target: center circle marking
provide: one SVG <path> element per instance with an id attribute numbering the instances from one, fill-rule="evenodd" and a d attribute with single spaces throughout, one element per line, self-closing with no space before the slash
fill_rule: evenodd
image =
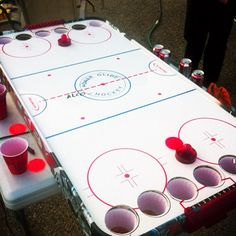
<path id="1" fill-rule="evenodd" d="M 131 87 L 131 84 L 128 78 L 124 75 L 120 73 L 114 71 L 106 70 L 98 70 L 94 71 L 88 72 L 80 76 L 75 82 L 75 89 L 83 96 L 90 99 L 101 101 L 111 100 L 119 98 L 123 96 L 128 93 Z"/>

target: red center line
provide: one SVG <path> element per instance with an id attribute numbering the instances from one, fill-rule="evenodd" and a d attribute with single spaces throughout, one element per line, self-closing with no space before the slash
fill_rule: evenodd
<path id="1" fill-rule="evenodd" d="M 50 98 L 44 99 L 44 102 L 49 100 L 53 100 L 57 98 L 59 98 L 70 95 L 74 93 L 79 93 L 92 89 L 96 88 L 100 86 L 105 86 L 115 82 L 118 82 L 123 80 L 137 77 L 151 72 L 153 72 L 156 70 L 148 70 L 148 71 L 137 73 L 136 74 L 114 80 L 108 82 L 104 82 L 96 85 L 93 85 L 93 86 L 78 90 L 78 91 L 69 92 L 61 95 L 55 96 Z"/>

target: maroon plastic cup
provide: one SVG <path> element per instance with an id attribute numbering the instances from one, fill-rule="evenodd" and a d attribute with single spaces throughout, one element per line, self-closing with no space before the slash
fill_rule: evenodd
<path id="1" fill-rule="evenodd" d="M 16 138 L 12 138 L 5 141 L 1 144 L 0 151 L 8 167 L 8 168 L 13 175 L 19 175 L 23 173 L 27 170 L 28 154 L 28 144 L 27 140 L 17 137 Z"/>
<path id="2" fill-rule="evenodd" d="M 0 84 L 0 120 L 2 120 L 6 118 L 7 116 L 7 110 L 6 97 L 7 91 L 6 87 L 2 84 Z"/>

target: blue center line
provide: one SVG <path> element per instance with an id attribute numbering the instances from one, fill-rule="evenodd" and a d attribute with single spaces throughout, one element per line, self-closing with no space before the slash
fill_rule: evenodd
<path id="1" fill-rule="evenodd" d="M 91 62 L 112 57 L 120 55 L 125 54 L 136 51 L 140 50 L 142 48 L 136 48 L 131 50 L 118 53 L 105 56 L 84 61 L 78 62 L 71 64 L 61 66 L 54 68 L 44 70 L 32 73 L 19 76 L 16 77 L 12 77 L 11 80 L 14 80 L 27 77 L 30 76 L 38 74 L 52 71 L 57 70 L 68 67 L 71 67 L 77 65 Z"/>
<path id="2" fill-rule="evenodd" d="M 150 106 L 154 105 L 158 103 L 163 102 L 182 95 L 187 94 L 196 90 L 195 87 L 194 89 L 188 90 L 178 94 L 176 94 L 172 96 L 159 100 L 153 102 L 140 106 L 136 107 L 132 109 L 121 112 L 104 118 L 97 120 L 94 121 L 86 124 L 69 129 L 46 137 L 46 139 L 50 139 L 57 136 L 62 135 L 69 132 L 89 126 L 103 121 L 129 113 L 134 111 L 137 110 Z"/>

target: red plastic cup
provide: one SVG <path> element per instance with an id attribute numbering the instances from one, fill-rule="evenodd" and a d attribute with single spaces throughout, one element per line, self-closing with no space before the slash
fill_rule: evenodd
<path id="1" fill-rule="evenodd" d="M 6 118 L 7 116 L 7 110 L 6 97 L 7 91 L 6 87 L 2 84 L 0 84 L 0 120 L 2 120 Z"/>
<path id="2" fill-rule="evenodd" d="M 17 137 L 9 139 L 2 143 L 1 148 L 0 146 L 0 151 L 8 167 L 8 168 L 13 175 L 19 175 L 23 173 L 27 170 L 28 154 L 28 144 L 27 140 Z"/>

